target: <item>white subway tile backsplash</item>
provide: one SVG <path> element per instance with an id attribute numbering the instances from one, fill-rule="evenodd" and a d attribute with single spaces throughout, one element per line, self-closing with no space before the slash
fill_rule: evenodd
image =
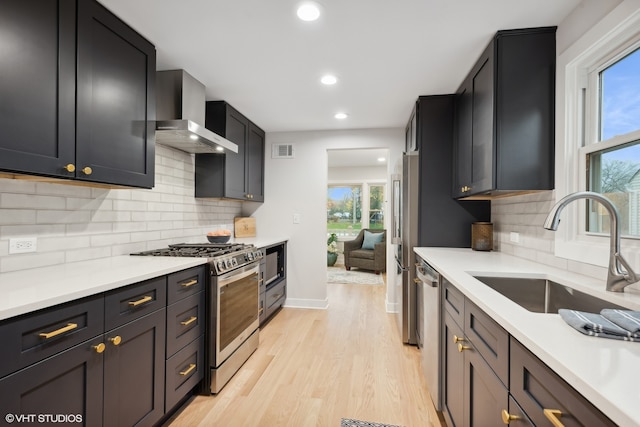
<path id="1" fill-rule="evenodd" d="M 194 198 L 194 156 L 159 144 L 156 148 L 156 176 L 154 189 L 111 189 L 14 179 L 0 179 L 0 272 L 14 271 L 38 267 L 118 255 L 162 247 L 168 244 L 190 241 L 204 242 L 206 231 L 222 228 L 233 229 L 233 218 L 241 215 L 242 202 L 222 200 L 198 200 Z M 30 254 L 8 255 L 8 239 L 17 236 L 38 237 L 38 251 Z"/>

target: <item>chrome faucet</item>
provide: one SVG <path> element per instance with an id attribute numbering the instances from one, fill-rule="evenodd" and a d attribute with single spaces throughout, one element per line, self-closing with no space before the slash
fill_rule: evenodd
<path id="1" fill-rule="evenodd" d="M 586 191 L 569 194 L 556 203 L 549 213 L 544 224 L 544 228 L 549 230 L 556 231 L 560 221 L 560 213 L 569 203 L 575 200 L 583 198 L 598 201 L 605 207 L 609 214 L 610 220 L 610 252 L 606 290 L 616 292 L 624 292 L 624 288 L 629 285 L 638 282 L 640 279 L 620 253 L 620 218 L 618 210 L 612 202 L 604 196 L 598 193 Z"/>

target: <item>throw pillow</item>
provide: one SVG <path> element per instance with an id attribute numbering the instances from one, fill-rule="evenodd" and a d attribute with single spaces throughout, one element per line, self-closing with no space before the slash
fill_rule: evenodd
<path id="1" fill-rule="evenodd" d="M 372 233 L 366 230 L 364 232 L 364 238 L 362 246 L 362 249 L 368 249 L 373 250 L 376 243 L 378 243 L 382 242 L 383 234 L 382 232 L 378 233 Z"/>

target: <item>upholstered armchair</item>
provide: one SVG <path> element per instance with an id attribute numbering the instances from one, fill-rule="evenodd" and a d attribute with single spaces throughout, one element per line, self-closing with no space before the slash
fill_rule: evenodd
<path id="1" fill-rule="evenodd" d="M 344 242 L 344 259 L 346 271 L 354 267 L 370 270 L 372 270 L 377 274 L 386 271 L 386 230 L 362 229 L 354 240 Z"/>

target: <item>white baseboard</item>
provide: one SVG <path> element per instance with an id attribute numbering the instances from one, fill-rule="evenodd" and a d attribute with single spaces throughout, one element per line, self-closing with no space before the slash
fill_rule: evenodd
<path id="1" fill-rule="evenodd" d="M 329 305 L 327 297 L 323 300 L 309 299 L 302 299 L 286 298 L 285 302 L 284 307 L 293 308 L 318 309 L 327 309 Z"/>

